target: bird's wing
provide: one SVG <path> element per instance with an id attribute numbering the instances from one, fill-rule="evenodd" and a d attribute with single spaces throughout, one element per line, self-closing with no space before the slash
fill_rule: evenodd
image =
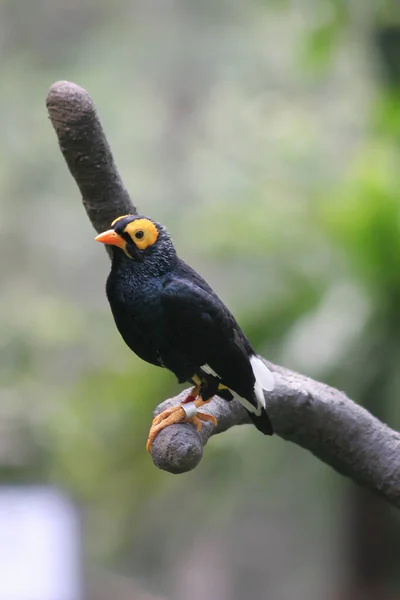
<path id="1" fill-rule="evenodd" d="M 254 388 L 255 378 L 249 356 L 252 349 L 233 316 L 217 296 L 208 287 L 204 289 L 192 281 L 176 278 L 167 284 L 163 291 L 161 299 L 166 327 L 166 336 L 170 347 L 192 364 L 201 367 L 205 365 L 221 378 L 222 383 L 245 397 L 251 395 Z"/>

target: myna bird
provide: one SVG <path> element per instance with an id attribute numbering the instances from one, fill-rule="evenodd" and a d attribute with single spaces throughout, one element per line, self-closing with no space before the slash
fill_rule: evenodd
<path id="1" fill-rule="evenodd" d="M 167 368 L 175 374 L 179 383 L 190 382 L 194 387 L 186 399 L 178 406 L 165 410 L 153 420 L 147 443 L 148 450 L 159 431 L 172 423 L 191 422 L 200 430 L 202 420 L 217 423 L 215 418 L 198 410 L 216 394 L 228 401 L 237 398 L 248 412 L 255 426 L 265 435 L 272 435 L 273 429 L 265 409 L 264 391 L 272 391 L 274 384 L 272 373 L 257 355 L 231 313 L 203 278 L 179 258 L 169 235 L 164 227 L 150 218 L 126 214 L 114 220 L 110 229 L 97 236 L 96 240 L 112 247 L 112 265 L 106 286 L 106 292 L 117 327 L 126 344 L 142 359 L 157 366 Z"/>

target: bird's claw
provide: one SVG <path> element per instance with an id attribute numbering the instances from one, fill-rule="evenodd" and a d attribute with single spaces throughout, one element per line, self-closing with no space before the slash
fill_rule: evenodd
<path id="1" fill-rule="evenodd" d="M 211 421 L 215 427 L 217 424 L 216 418 L 212 415 L 200 412 L 195 415 L 188 418 L 186 417 L 186 413 L 184 409 L 181 405 L 179 405 L 165 410 L 154 418 L 150 429 L 146 446 L 147 451 L 150 452 L 153 441 L 160 431 L 169 425 L 181 423 L 191 423 L 196 427 L 196 431 L 199 432 L 202 427 L 202 421 L 208 422 Z M 200 404 L 205 404 L 202 400 Z"/>
<path id="2" fill-rule="evenodd" d="M 211 421 L 215 427 L 216 425 L 217 427 L 217 419 L 212 415 L 205 413 L 198 412 L 195 416 L 188 418 L 183 421 L 185 423 L 189 423 L 193 424 L 196 428 L 196 432 L 200 431 L 202 427 L 202 421 L 208 422 Z"/>
<path id="3" fill-rule="evenodd" d="M 163 411 L 159 414 L 153 419 L 151 428 L 155 427 L 175 413 L 181 409 L 180 405 L 169 408 Z"/>
<path id="4" fill-rule="evenodd" d="M 167 409 L 158 415 L 154 418 L 149 432 L 146 447 L 147 451 L 150 452 L 152 443 L 159 432 L 166 427 L 173 424 L 178 423 L 183 421 L 185 417 L 185 413 L 182 407 L 179 405 L 168 409 Z"/>

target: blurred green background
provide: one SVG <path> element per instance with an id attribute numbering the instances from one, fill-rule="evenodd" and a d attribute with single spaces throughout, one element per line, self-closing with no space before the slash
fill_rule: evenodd
<path id="1" fill-rule="evenodd" d="M 258 351 L 274 361 L 339 387 L 394 428 L 400 428 L 400 100 L 400 10 L 398 2 L 358 0 L 152 0 L 68 0 L 2 0 L 0 7 L 1 94 L 0 191 L 0 379 L 1 478 L 52 482 L 68 490 L 83 512 L 84 554 L 90 598 L 196 600 L 400 599 L 400 526 L 398 516 L 386 505 L 338 475 L 308 453 L 277 438 L 266 439 L 250 427 L 239 427 L 211 440 L 201 464 L 194 472 L 178 477 L 157 471 L 144 448 L 154 406 L 178 390 L 173 376 L 140 361 L 124 345 L 114 325 L 103 288 L 110 264 L 83 210 L 76 185 L 67 170 L 45 110 L 46 91 L 54 81 L 68 78 L 87 89 L 96 105 L 122 177 L 140 211 L 166 224 L 182 257 L 203 274 L 235 314 Z"/>

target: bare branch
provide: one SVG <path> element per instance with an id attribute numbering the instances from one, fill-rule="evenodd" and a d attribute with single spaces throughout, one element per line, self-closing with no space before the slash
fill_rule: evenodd
<path id="1" fill-rule="evenodd" d="M 389 428 L 364 409 L 347 398 L 342 392 L 281 367 L 267 363 L 275 373 L 276 389 L 267 396 L 267 409 L 277 435 L 306 449 L 341 473 L 378 494 L 395 506 L 400 507 L 400 434 Z M 66 162 L 82 194 L 85 208 L 92 223 L 97 231 L 105 230 L 116 216 L 136 211 L 121 180 L 92 102 L 86 91 L 73 83 L 57 82 L 50 89 L 47 100 L 48 111 Z M 250 423 L 247 414 L 240 404 L 216 398 L 207 406 L 218 421 L 217 429 L 206 423 L 198 435 L 190 424 L 173 425 L 160 432 L 153 443 L 152 456 L 157 467 L 173 473 L 182 473 L 193 469 L 201 459 L 204 447 L 210 436 L 241 424 Z M 186 395 L 184 391 L 180 396 L 162 403 L 156 410 L 156 414 L 171 404 L 176 404 Z"/>
<path id="2" fill-rule="evenodd" d="M 69 169 L 77 184 L 82 194 L 82 200 L 90 220 L 96 230 L 100 233 L 108 228 L 113 219 L 124 214 L 136 214 L 136 210 L 120 177 L 114 162 L 112 154 L 91 98 L 84 89 L 73 83 L 65 81 L 60 81 L 53 84 L 48 93 L 46 104 L 51 121 L 58 138 L 59 145 Z"/>

